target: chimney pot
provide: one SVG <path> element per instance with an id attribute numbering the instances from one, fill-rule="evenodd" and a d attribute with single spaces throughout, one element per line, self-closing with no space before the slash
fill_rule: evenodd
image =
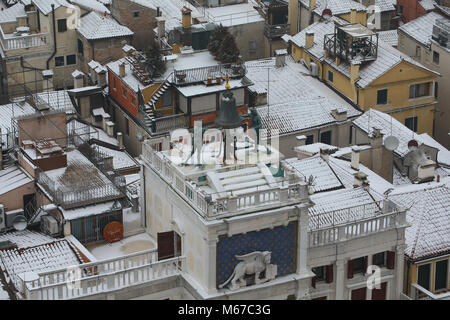
<path id="1" fill-rule="evenodd" d="M 355 170 L 359 171 L 360 156 L 360 152 L 359 148 L 355 147 L 352 147 L 351 160 L 351 167 Z"/>
<path id="2" fill-rule="evenodd" d="M 314 33 L 312 32 L 306 32 L 306 41 L 305 45 L 306 49 L 311 49 L 309 48 L 313 47 L 314 43 Z"/>
<path id="3" fill-rule="evenodd" d="M 325 146 L 321 146 L 323 147 L 320 147 L 320 157 L 328 163 L 329 162 L 329 158 L 330 152 L 329 148 Z"/>
<path id="4" fill-rule="evenodd" d="M 126 75 L 125 63 L 123 62 L 119 65 L 120 73 L 120 77 L 124 78 Z"/>

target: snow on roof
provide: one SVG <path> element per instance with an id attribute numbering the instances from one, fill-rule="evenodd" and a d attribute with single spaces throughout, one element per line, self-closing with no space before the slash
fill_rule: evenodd
<path id="1" fill-rule="evenodd" d="M 100 2 L 96 0 L 70 0 L 72 3 L 79 6 L 88 9 L 86 10 L 91 10 L 96 11 L 102 14 L 106 12 L 108 14 L 110 14 L 110 12 L 108 8 L 103 4 Z"/>
<path id="2" fill-rule="evenodd" d="M 109 156 L 113 156 L 113 166 L 114 170 L 118 170 L 138 166 L 137 162 L 130 155 L 124 151 L 116 150 L 94 144 L 91 146 L 98 148 L 98 151 Z"/>
<path id="3" fill-rule="evenodd" d="M 427 145 L 438 149 L 439 151 L 437 155 L 437 162 L 444 165 L 448 167 L 450 167 L 450 151 L 426 133 L 424 133 L 420 135 L 420 137 L 423 143 Z"/>
<path id="4" fill-rule="evenodd" d="M 435 7 L 434 6 L 436 3 L 436 1 L 432 0 L 420 0 L 419 2 L 422 7 L 427 11 L 434 10 Z"/>
<path id="5" fill-rule="evenodd" d="M 0 123 L 1 133 L 4 134 L 7 132 L 11 131 L 11 122 L 14 117 L 29 115 L 36 113 L 36 111 L 31 105 L 24 101 L 20 102 L 3 105 L 0 105 Z"/>
<path id="6" fill-rule="evenodd" d="M 69 8 L 73 8 L 73 5 L 68 2 L 65 0 L 31 0 L 38 9 L 40 11 L 45 15 L 48 15 L 52 10 L 51 4 L 52 5 L 53 3 L 55 10 L 62 6 Z"/>
<path id="7" fill-rule="evenodd" d="M 321 98 L 302 100 L 298 100 L 276 105 L 258 107 L 257 110 L 262 120 L 263 128 L 270 129 L 278 129 L 281 135 L 288 134 L 303 130 L 337 122 L 332 113 L 332 109 L 339 109 L 347 111 L 347 115 L 349 118 L 358 116 L 362 113 L 350 106 L 344 105 L 340 105 L 326 98 Z"/>
<path id="8" fill-rule="evenodd" d="M 309 153 L 312 155 L 316 154 L 320 152 L 320 149 L 324 147 L 329 149 L 330 150 L 337 150 L 338 148 L 339 147 L 332 146 L 324 143 L 318 142 L 317 143 L 307 144 L 309 145 L 298 146 L 294 148 L 297 151 L 301 151 Z"/>
<path id="9" fill-rule="evenodd" d="M 0 250 L 0 266 L 1 268 L 11 280 L 17 288 L 21 288 L 21 282 L 19 275 L 30 272 L 41 273 L 64 268 L 71 266 L 78 265 L 82 262 L 82 258 L 77 254 L 69 241 L 65 239 L 59 240 L 52 239 L 55 240 L 50 243 L 46 243 L 36 246 L 20 249 Z"/>
<path id="10" fill-rule="evenodd" d="M 4 242 L 8 241 L 16 245 L 18 249 L 37 246 L 55 241 L 55 239 L 42 233 L 26 229 L 22 231 L 16 231 L 4 233 L 0 233 L 0 242 Z"/>
<path id="11" fill-rule="evenodd" d="M 57 90 L 55 91 L 50 91 L 38 93 L 37 94 L 38 97 L 43 100 L 49 105 L 51 109 L 58 110 L 66 110 L 75 112 L 75 107 L 74 107 L 70 98 L 67 90 Z"/>
<path id="12" fill-rule="evenodd" d="M 153 84 L 148 85 L 146 86 L 141 83 L 138 78 L 133 75 L 133 72 L 130 65 L 126 60 L 125 58 L 121 58 L 121 59 L 108 63 L 106 66 L 109 70 L 118 76 L 120 75 L 120 64 L 123 63 L 125 64 L 125 77 L 120 78 L 129 88 L 137 93 L 139 89 L 143 90 L 144 89 L 153 85 Z"/>
<path id="13" fill-rule="evenodd" d="M 116 138 L 108 136 L 108 134 L 103 130 L 99 128 L 93 127 L 92 125 L 86 124 L 75 119 L 72 119 L 67 126 L 68 134 L 82 134 L 84 139 L 96 139 L 115 146 L 117 146 L 120 144 Z"/>
<path id="14" fill-rule="evenodd" d="M 0 23 L 3 23 L 16 22 L 17 18 L 22 17 L 26 17 L 25 6 L 21 3 L 17 3 L 12 6 L 8 8 L 1 11 L 0 12 Z"/>
<path id="15" fill-rule="evenodd" d="M 396 1 L 397 0 L 375 0 L 375 6 L 377 6 L 380 10 L 380 12 L 393 11 L 397 10 L 396 9 L 395 7 Z"/>
<path id="16" fill-rule="evenodd" d="M 421 44 L 425 46 L 430 47 L 433 30 L 433 27 L 437 19 L 443 18 L 441 17 L 443 16 L 435 12 L 430 12 L 407 23 L 399 27 L 400 32 L 401 31 Z"/>
<path id="17" fill-rule="evenodd" d="M 361 66 L 359 70 L 359 79 L 356 83 L 360 88 L 364 88 L 397 65 L 403 61 L 407 62 L 433 73 L 438 74 L 438 73 L 426 67 L 383 41 L 379 38 L 378 43 L 378 50 L 377 57 L 374 61 L 368 62 Z M 337 67 L 335 60 L 330 57 L 325 58 L 324 53 L 324 36 L 328 34 L 333 34 L 335 29 L 335 24 L 333 20 L 317 22 L 309 26 L 289 39 L 300 48 L 305 48 L 306 32 L 314 32 L 314 45 L 307 51 L 321 61 L 325 62 L 344 75 L 349 78 L 350 76 L 350 66 L 348 62 L 344 60 Z"/>
<path id="18" fill-rule="evenodd" d="M 333 190 L 345 187 L 344 186 L 333 170 L 331 168 L 327 162 L 318 155 L 300 160 L 295 158 L 285 160 L 285 162 L 291 166 L 294 171 L 307 179 L 311 176 L 313 176 L 315 180 L 313 187 L 314 192 L 320 192 Z"/>
<path id="19" fill-rule="evenodd" d="M 242 3 L 240 4 L 235 4 L 223 6 L 215 7 L 205 8 L 207 19 L 211 22 L 217 24 L 221 24 L 226 27 L 244 24 L 260 22 L 266 21 L 265 20 L 254 7 L 251 3 Z"/>
<path id="20" fill-rule="evenodd" d="M 186 97 L 190 97 L 198 95 L 208 94 L 217 92 L 226 91 L 225 83 L 221 84 L 207 86 L 203 84 L 198 84 L 178 87 L 177 89 L 182 95 Z M 242 88 L 246 86 L 241 79 L 233 79 L 229 81 L 230 90 Z"/>
<path id="21" fill-rule="evenodd" d="M 310 200 L 315 204 L 309 210 L 309 228 L 311 229 L 328 227 L 334 225 L 342 224 L 375 216 L 380 210 L 377 203 L 368 191 L 361 187 L 356 188 L 339 190 L 310 195 Z"/>
<path id="22" fill-rule="evenodd" d="M 398 45 L 398 34 L 397 30 L 389 30 L 385 31 L 379 31 L 378 33 L 379 39 L 385 42 L 394 47 L 397 47 Z"/>
<path id="23" fill-rule="evenodd" d="M 450 249 L 449 245 L 450 241 L 450 187 L 442 183 L 428 183 L 426 184 L 418 184 L 398 187 L 389 195 L 389 199 L 407 208 L 407 222 L 412 226 L 406 229 L 406 243 L 407 247 L 404 253 L 414 260 L 420 260 L 432 256 L 450 253 Z"/>
<path id="24" fill-rule="evenodd" d="M 109 38 L 120 37 L 128 37 L 133 36 L 134 33 L 128 28 L 118 23 L 115 19 L 110 16 L 105 16 L 100 14 L 96 12 L 90 12 L 90 13 L 82 17 L 80 21 L 80 25 L 78 28 L 78 32 L 88 40 L 92 40 Z"/>
<path id="25" fill-rule="evenodd" d="M 0 170 L 0 196 L 6 193 L 16 189 L 30 182 L 34 181 L 30 176 L 23 171 L 18 165 L 13 165 L 3 170 Z"/>
<path id="26" fill-rule="evenodd" d="M 429 144 L 431 137 L 423 137 L 412 131 L 397 120 L 389 115 L 380 111 L 373 109 L 371 109 L 353 121 L 353 124 L 365 132 L 372 135 L 374 127 L 379 128 L 384 135 L 383 140 L 392 135 L 399 139 L 399 147 L 393 151 L 401 157 L 402 157 L 409 152 L 408 146 L 408 142 L 413 139 L 417 141 L 419 145 L 423 143 L 432 147 L 434 147 L 439 143 L 435 142 L 433 146 Z M 447 161 L 448 154 L 444 153 L 444 154 L 440 160 Z"/>
<path id="27" fill-rule="evenodd" d="M 333 15 L 340 15 L 350 13 L 350 10 L 353 8 L 357 9 L 357 11 L 366 11 L 366 7 L 360 3 L 352 0 L 316 0 L 316 7 L 313 12 L 319 15 L 322 15 L 323 10 L 327 8 L 331 10 Z M 309 9 L 309 0 L 300 0 L 303 6 Z"/>
<path id="28" fill-rule="evenodd" d="M 85 217 L 102 214 L 105 213 L 119 210 L 123 209 L 119 201 L 108 201 L 106 202 L 101 202 L 96 204 L 90 205 L 85 206 L 72 209 L 66 209 L 60 208 L 60 210 L 66 220 L 73 220 Z"/>

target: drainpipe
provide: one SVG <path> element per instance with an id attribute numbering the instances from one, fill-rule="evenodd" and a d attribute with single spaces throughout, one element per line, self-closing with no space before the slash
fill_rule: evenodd
<path id="1" fill-rule="evenodd" d="M 56 24 L 55 17 L 55 11 L 54 4 L 51 5 L 52 9 L 52 13 L 53 27 L 54 48 L 53 52 L 52 54 L 47 61 L 47 70 L 50 69 L 50 61 L 55 55 L 57 50 L 56 33 L 56 27 L 55 22 Z"/>

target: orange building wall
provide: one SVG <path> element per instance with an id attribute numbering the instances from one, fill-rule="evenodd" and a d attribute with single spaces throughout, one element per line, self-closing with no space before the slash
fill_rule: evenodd
<path id="1" fill-rule="evenodd" d="M 116 101 L 123 107 L 132 115 L 137 118 L 138 114 L 138 98 L 136 93 L 123 83 L 121 79 L 108 69 L 109 93 L 114 99 Z M 132 105 L 132 97 L 134 97 L 136 105 Z M 126 90 L 126 99 L 123 95 L 123 90 Z M 114 78 L 116 82 L 116 87 L 114 87 Z"/>
<path id="2" fill-rule="evenodd" d="M 397 0 L 398 7 L 399 6 L 403 6 L 402 17 L 403 22 L 406 23 L 426 14 L 426 10 L 421 6 L 418 0 Z"/>

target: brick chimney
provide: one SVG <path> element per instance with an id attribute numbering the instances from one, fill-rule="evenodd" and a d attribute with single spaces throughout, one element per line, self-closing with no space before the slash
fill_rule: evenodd
<path id="1" fill-rule="evenodd" d="M 163 17 L 156 17 L 157 25 L 157 32 L 158 38 L 166 37 L 165 36 L 165 18 Z"/>
<path id="2" fill-rule="evenodd" d="M 192 25 L 192 18 L 191 16 L 192 10 L 186 7 L 183 7 L 182 10 L 182 27 L 185 28 L 190 28 Z"/>
<path id="3" fill-rule="evenodd" d="M 313 47 L 314 43 L 314 33 L 312 32 L 306 32 L 305 47 L 307 49 L 311 49 L 309 48 Z"/>
<path id="4" fill-rule="evenodd" d="M 329 156 L 331 152 L 330 151 L 328 147 L 324 146 L 323 146 L 321 147 L 320 148 L 320 157 L 325 161 L 328 163 L 329 161 Z"/>
<path id="5" fill-rule="evenodd" d="M 124 78 L 126 75 L 125 63 L 123 62 L 121 62 L 119 66 L 120 76 L 120 77 Z"/>

